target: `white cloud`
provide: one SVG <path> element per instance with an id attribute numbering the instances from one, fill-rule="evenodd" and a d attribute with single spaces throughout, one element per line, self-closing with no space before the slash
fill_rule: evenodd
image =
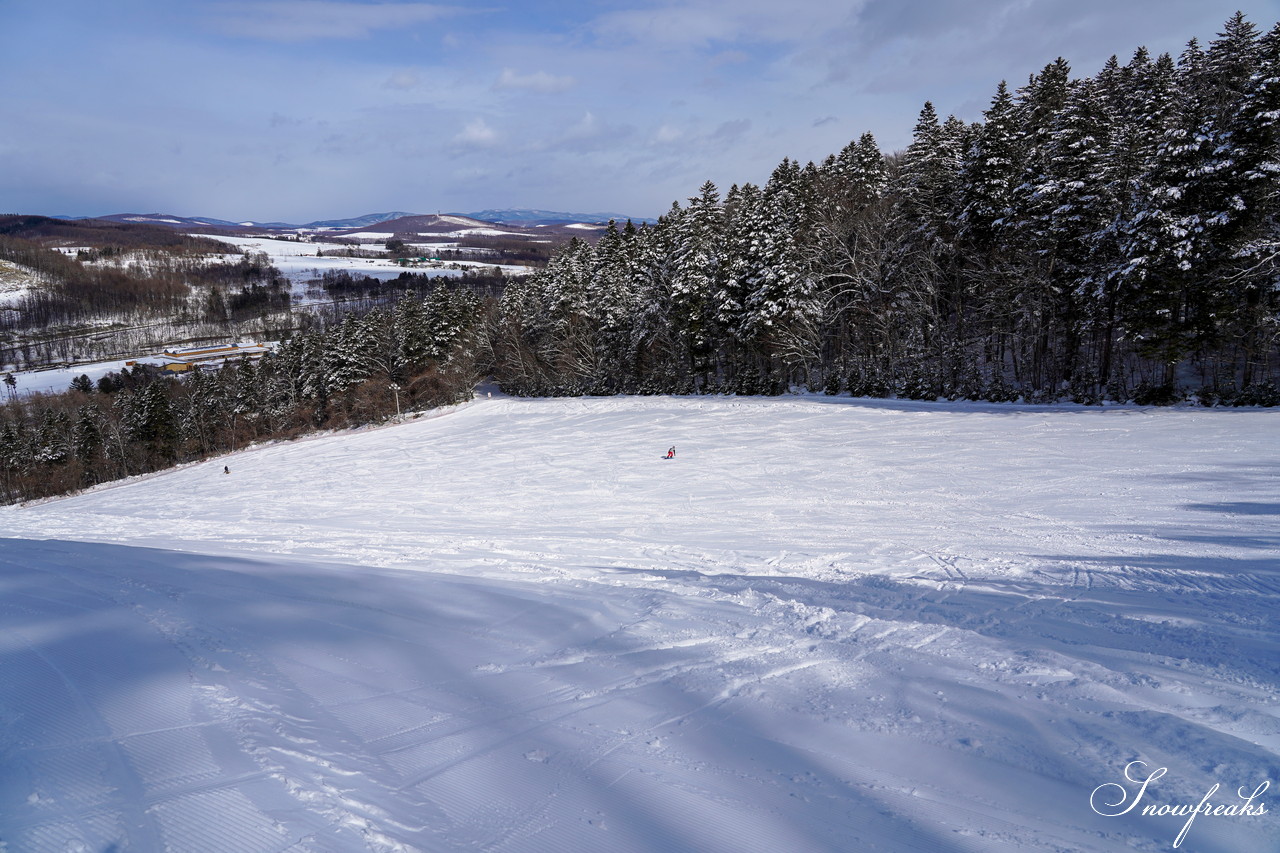
<path id="1" fill-rule="evenodd" d="M 497 139 L 497 132 L 482 118 L 477 118 L 470 122 L 466 126 L 455 138 L 455 142 L 467 145 L 481 147 L 492 145 Z"/>
<path id="2" fill-rule="evenodd" d="M 273 41 L 298 42 L 320 39 L 341 39 L 368 38 L 374 31 L 419 25 L 464 11 L 456 7 L 427 3 L 362 3 L 337 0 L 268 0 L 264 2 L 233 1 L 217 3 L 211 10 L 210 22 L 215 29 L 229 35 Z"/>
<path id="3" fill-rule="evenodd" d="M 600 125 L 593 112 L 587 111 L 579 122 L 570 128 L 566 134 L 566 138 L 579 138 L 595 136 L 600 132 Z"/>
<path id="4" fill-rule="evenodd" d="M 418 72 L 410 69 L 401 69 L 392 73 L 384 83 L 384 88 L 398 90 L 407 90 L 416 88 L 421 85 L 422 79 Z"/>
<path id="5" fill-rule="evenodd" d="M 565 91 L 575 85 L 575 79 L 571 76 L 556 76 L 544 71 L 540 71 L 525 75 L 519 74 L 511 68 L 505 68 L 494 85 L 495 89 L 525 90 L 541 93 L 553 93 Z"/>
<path id="6" fill-rule="evenodd" d="M 658 143 L 663 144 L 669 144 L 678 141 L 683 138 L 684 134 L 680 129 L 667 124 L 664 124 L 658 128 L 653 139 Z"/>
<path id="7" fill-rule="evenodd" d="M 781 5 L 774 0 L 671 0 L 648 8 L 634 8 L 603 14 L 592 23 L 592 28 L 602 38 L 628 40 L 666 50 L 679 46 L 700 46 L 741 42 L 790 42 L 808 38 L 829 28 L 833 21 L 842 20 L 855 13 L 864 5 L 865 0 L 795 0 Z M 732 51 L 722 54 L 722 61 L 739 61 Z"/>

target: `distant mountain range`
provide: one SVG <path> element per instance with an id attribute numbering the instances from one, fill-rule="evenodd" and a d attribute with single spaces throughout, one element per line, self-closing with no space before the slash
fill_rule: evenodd
<path id="1" fill-rule="evenodd" d="M 190 217 L 160 213 L 143 214 L 129 213 L 115 214 L 93 217 L 57 217 L 72 219 L 96 219 L 110 221 L 167 226 L 184 229 L 197 228 L 206 226 L 220 229 L 238 231 L 257 228 L 279 230 L 328 229 L 343 229 L 368 227 L 392 220 L 415 215 L 398 211 L 392 212 L 371 214 L 345 219 L 315 221 L 303 224 L 249 220 L 237 222 L 207 217 Z"/>
<path id="2" fill-rule="evenodd" d="M 341 230 L 367 228 L 395 220 L 428 216 L 401 211 L 393 211 L 339 219 L 313 221 L 303 224 L 247 220 L 238 222 L 207 217 L 193 217 L 159 213 L 142 214 L 124 213 L 92 217 L 76 217 L 60 216 L 55 218 L 72 220 L 89 219 L 167 226 L 184 230 L 208 228 L 230 231 L 242 231 L 246 229 L 294 230 Z M 655 220 L 608 213 L 594 213 L 586 214 L 530 209 L 490 209 L 476 212 L 444 214 L 489 223 L 507 224 L 528 227 L 542 225 L 562 225 L 578 223 L 603 225 L 611 219 L 621 223 L 629 218 L 635 223 L 648 222 L 652 224 Z"/>
<path id="3" fill-rule="evenodd" d="M 395 211 L 396 212 L 377 213 L 344 219 L 315 221 L 301 226 L 288 226 L 291 227 L 316 228 L 362 228 L 380 224 L 388 221 L 417 215 L 411 212 Z"/>

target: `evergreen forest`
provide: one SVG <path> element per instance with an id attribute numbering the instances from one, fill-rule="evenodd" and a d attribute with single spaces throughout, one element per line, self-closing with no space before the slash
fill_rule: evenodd
<path id="1" fill-rule="evenodd" d="M 1280 24 L 1264 34 L 1238 13 L 1206 48 L 1193 39 L 1177 59 L 1140 49 L 1124 64 L 1114 57 L 1093 77 L 1077 78 L 1060 58 L 1016 88 L 1000 83 L 980 123 L 940 117 L 926 102 L 907 149 L 887 157 L 868 133 L 818 164 L 784 160 L 761 187 L 747 182 L 723 192 L 709 181 L 683 206 L 677 203 L 655 226 L 613 228 L 594 246 L 572 242 L 538 275 L 509 284 L 500 303 L 493 337 L 494 373 L 515 394 L 675 392 L 777 393 L 795 385 L 862 396 L 1043 401 L 1171 403 L 1192 395 L 1202 403 L 1275 404 L 1280 301 Z"/>

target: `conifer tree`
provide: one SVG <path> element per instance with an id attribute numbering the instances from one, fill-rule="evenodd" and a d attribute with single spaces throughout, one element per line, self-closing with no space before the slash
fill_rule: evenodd
<path id="1" fill-rule="evenodd" d="M 709 179 L 702 186 L 698 195 L 690 198 L 688 207 L 673 218 L 674 263 L 671 300 L 673 325 L 686 359 L 685 370 L 691 375 L 700 374 L 707 378 L 712 368 L 710 359 L 714 348 L 711 308 L 711 300 L 723 281 L 726 259 L 724 255 L 725 221 L 718 188 Z"/>
<path id="2" fill-rule="evenodd" d="M 1001 81 L 989 107 L 984 114 L 985 119 L 964 157 L 960 185 L 959 237 L 973 252 L 984 255 L 997 251 L 1000 235 L 1007 229 L 1007 221 L 1012 213 L 1013 195 L 1020 173 L 1020 156 L 1017 149 L 1017 129 L 1014 100 L 1005 83 Z"/>
<path id="3" fill-rule="evenodd" d="M 60 465 L 66 463 L 72 454 L 71 432 L 72 426 L 69 418 L 64 411 L 45 408 L 35 438 L 35 459 L 41 463 Z"/>
<path id="4" fill-rule="evenodd" d="M 122 423 L 126 438 L 132 448 L 140 451 L 145 465 L 149 468 L 164 467 L 173 462 L 179 438 L 179 424 L 168 394 L 167 382 L 159 379 L 131 392 L 122 392 L 120 399 L 122 410 Z"/>
<path id="5" fill-rule="evenodd" d="M 97 482 L 97 470 L 102 461 L 105 443 L 101 412 L 96 405 L 84 405 L 77 410 L 76 419 L 72 428 L 71 440 L 73 453 L 85 471 L 87 482 Z"/>

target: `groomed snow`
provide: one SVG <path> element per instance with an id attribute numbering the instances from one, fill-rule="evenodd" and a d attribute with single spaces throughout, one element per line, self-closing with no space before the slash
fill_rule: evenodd
<path id="1" fill-rule="evenodd" d="M 1143 804 L 1195 804 L 1217 783 L 1213 804 L 1240 803 L 1235 790 L 1280 781 L 1280 647 L 1275 616 L 1280 576 L 1280 412 L 903 403 L 810 397 L 779 400 L 711 398 L 489 399 L 393 427 L 274 445 L 49 503 L 0 511 L 0 716 L 0 850 L 383 851 L 479 849 L 521 851 L 1169 851 L 1186 818 L 1095 814 L 1089 796 L 1139 760 L 1168 772 L 1147 790 Z M 1275 809 L 1265 816 L 1199 816 L 1179 848 L 1184 851 L 1266 851 L 1280 848 Z"/>

